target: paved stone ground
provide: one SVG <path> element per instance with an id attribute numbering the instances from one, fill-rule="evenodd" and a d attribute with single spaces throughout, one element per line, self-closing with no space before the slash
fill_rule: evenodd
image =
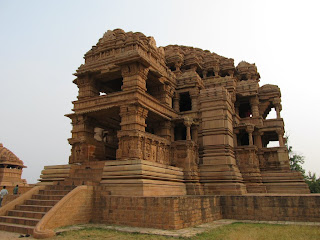
<path id="1" fill-rule="evenodd" d="M 125 232 L 139 233 L 148 234 L 169 236 L 176 237 L 191 237 L 197 234 L 217 228 L 226 225 L 236 222 L 251 223 L 259 223 L 276 224 L 299 225 L 303 225 L 320 226 L 320 222 L 297 222 L 275 221 L 261 221 L 239 220 L 234 220 L 224 219 L 222 220 L 218 220 L 213 222 L 200 225 L 195 227 L 182 229 L 178 230 L 166 230 L 147 228 L 129 227 L 123 226 L 119 226 L 100 224 L 85 224 L 72 226 L 56 229 L 56 233 L 59 233 L 67 231 L 78 230 L 90 227 L 101 228 L 115 230 Z M 0 239 L 3 240 L 31 239 L 36 239 L 31 237 L 25 238 L 18 238 L 22 234 L 9 232 L 0 231 Z"/>

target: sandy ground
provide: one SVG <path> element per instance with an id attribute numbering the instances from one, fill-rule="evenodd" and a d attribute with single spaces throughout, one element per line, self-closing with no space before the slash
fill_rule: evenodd
<path id="1" fill-rule="evenodd" d="M 31 237 L 27 237 L 19 238 L 20 235 L 26 235 L 24 234 L 17 233 L 2 231 L 0 231 L 0 239 L 3 240 L 9 240 L 24 239 L 36 239 L 30 236 Z"/>

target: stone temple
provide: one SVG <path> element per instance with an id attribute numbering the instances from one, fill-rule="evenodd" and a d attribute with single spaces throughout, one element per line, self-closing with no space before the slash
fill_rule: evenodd
<path id="1" fill-rule="evenodd" d="M 89 180 L 108 188 L 111 194 L 136 196 L 234 194 L 257 193 L 308 193 L 309 191 L 300 174 L 290 171 L 287 149 L 284 138 L 284 123 L 281 117 L 281 96 L 280 89 L 274 85 L 259 86 L 260 76 L 255 65 L 242 61 L 235 68 L 233 59 L 223 57 L 197 48 L 173 45 L 157 48 L 155 40 L 140 33 L 125 32 L 119 29 L 106 33 L 92 49 L 85 54 L 85 64 L 81 65 L 75 74 L 77 77 L 74 81 L 79 90 L 78 99 L 74 103 L 74 113 L 67 115 L 72 121 L 72 137 L 68 140 L 72 147 L 69 164 L 82 164 L 69 177 L 76 182 L 79 175 L 80 169 L 94 169 L 97 165 L 101 171 L 95 170 L 94 179 L 89 176 Z M 276 110 L 276 119 L 265 119 L 272 108 Z M 268 142 L 276 142 L 278 147 L 268 147 Z"/>
<path id="2" fill-rule="evenodd" d="M 223 218 L 233 219 L 320 222 L 320 195 L 311 195 L 300 173 L 290 171 L 288 152 L 285 143 L 280 90 L 276 85 L 259 85 L 260 76 L 255 65 L 242 61 L 235 68 L 234 60 L 197 48 L 174 45 L 158 48 L 154 39 L 141 33 L 126 32 L 118 29 L 108 32 L 84 55 L 85 62 L 76 70 L 74 82 L 80 91 L 71 113 L 66 115 L 72 122 L 72 135 L 68 140 L 71 147 L 69 163 L 65 165 L 45 166 L 38 185 L 0 210 L 0 229 L 30 233 L 38 239 L 54 235 L 53 229 L 62 226 L 88 222 L 168 229 L 178 229 L 193 226 Z M 19 216 L 28 216 L 29 222 L 19 222 Z M 267 117 L 270 111 L 276 112 L 274 118 Z M 7 225 L 13 218 L 16 226 Z"/>
<path id="3" fill-rule="evenodd" d="M 21 178 L 23 168 L 26 168 L 22 160 L 21 160 L 13 153 L 8 149 L 4 147 L 2 143 L 0 143 L 0 183 L 1 189 L 3 185 L 9 187 L 11 191 L 11 186 L 15 186 L 17 185 L 21 186 L 26 184 L 26 180 Z"/>

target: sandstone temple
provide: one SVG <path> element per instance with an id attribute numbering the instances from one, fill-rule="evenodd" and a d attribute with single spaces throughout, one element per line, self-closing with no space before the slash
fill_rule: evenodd
<path id="1" fill-rule="evenodd" d="M 21 178 L 22 173 L 22 169 L 25 168 L 23 161 L 18 158 L 15 154 L 5 147 L 4 147 L 2 143 L 0 143 L 0 185 L 2 190 L 2 186 L 6 186 L 10 188 L 11 191 L 10 187 L 18 185 L 20 186 L 22 185 L 26 185 L 26 180 Z"/>
<path id="2" fill-rule="evenodd" d="M 259 85 L 260 76 L 255 65 L 244 61 L 235 66 L 234 60 L 197 48 L 174 45 L 158 48 L 153 37 L 147 37 L 141 33 L 126 32 L 117 29 L 106 33 L 84 56 L 85 62 L 76 70 L 74 82 L 78 88 L 78 96 L 71 113 L 66 115 L 72 122 L 72 134 L 68 141 L 72 148 L 68 165 L 46 166 L 42 172 L 38 186 L 14 201 L 1 211 L 0 229 L 32 233 L 37 239 L 54 235 L 53 229 L 60 226 L 89 222 L 169 229 L 178 229 L 224 218 L 257 220 L 320 221 L 320 210 L 313 209 L 320 204 L 320 196 L 311 195 L 301 174 L 290 170 L 288 152 L 285 143 L 280 89 L 275 85 Z M 30 223 L 15 221 L 11 228 L 4 224 L 9 221 L 6 216 L 27 216 Z M 272 110 L 277 114 L 272 118 L 267 116 Z M 20 212 L 37 212 L 32 214 Z"/>

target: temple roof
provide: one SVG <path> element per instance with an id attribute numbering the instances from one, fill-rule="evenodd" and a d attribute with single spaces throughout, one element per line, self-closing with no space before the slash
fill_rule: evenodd
<path id="1" fill-rule="evenodd" d="M 13 153 L 8 149 L 4 147 L 2 143 L 0 143 L 0 164 L 4 164 L 13 165 L 19 166 L 25 168 L 23 161 L 21 160 Z"/>

